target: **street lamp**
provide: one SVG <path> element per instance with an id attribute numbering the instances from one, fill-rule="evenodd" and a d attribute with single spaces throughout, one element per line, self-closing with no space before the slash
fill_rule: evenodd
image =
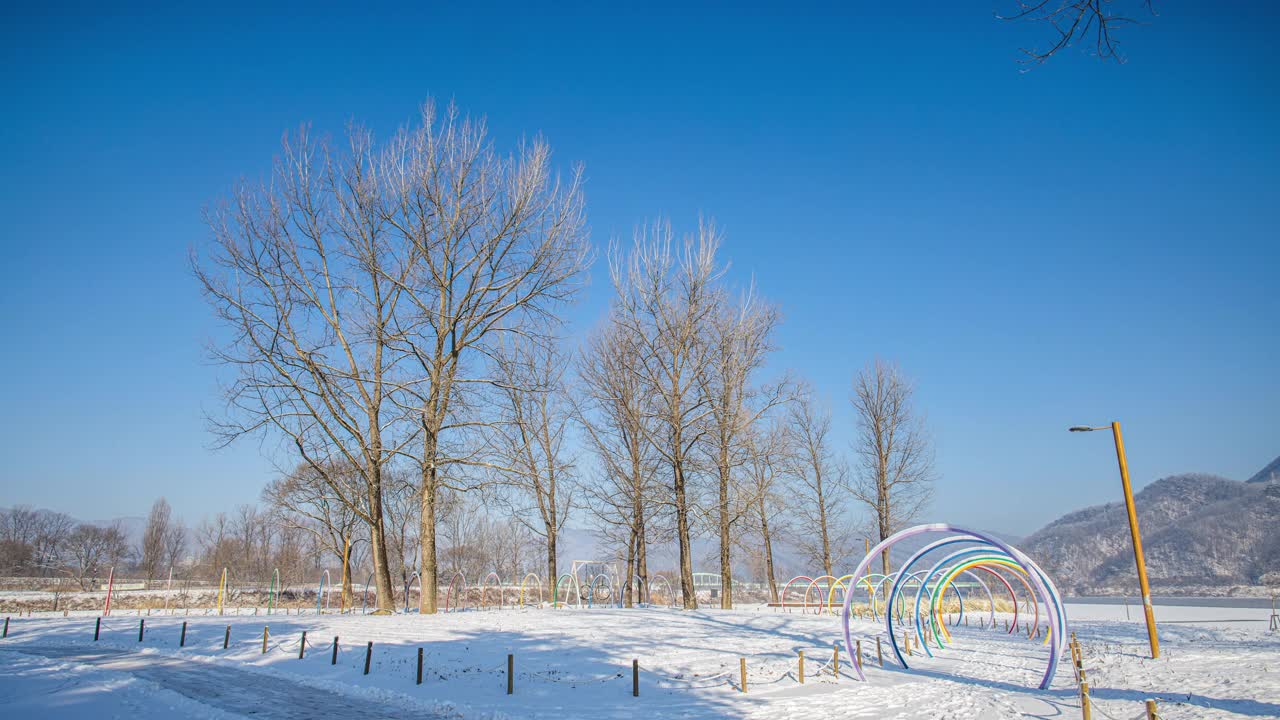
<path id="1" fill-rule="evenodd" d="M 1152 658 L 1159 658 L 1159 644 L 1151 600 L 1144 556 L 1138 523 L 1129 476 L 1120 425 L 1117 421 L 1107 426 L 1096 427 L 1084 426 L 1076 426 L 1069 428 L 1069 432 L 1086 432 L 1110 429 L 1113 434 L 1132 540 L 1137 571 L 1139 577 L 1142 599 Z"/>

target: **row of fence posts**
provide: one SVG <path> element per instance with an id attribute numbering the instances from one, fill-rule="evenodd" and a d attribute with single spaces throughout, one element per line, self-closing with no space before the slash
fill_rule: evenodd
<path id="1" fill-rule="evenodd" d="M 1090 695 L 1090 687 L 1083 663 L 1083 655 L 1081 647 L 1074 631 L 1071 637 L 1070 648 L 1074 673 L 1079 686 L 1082 715 L 1083 720 L 1092 720 L 1092 701 Z M 1146 720 L 1160 720 L 1156 701 L 1148 698 L 1145 703 Z"/>

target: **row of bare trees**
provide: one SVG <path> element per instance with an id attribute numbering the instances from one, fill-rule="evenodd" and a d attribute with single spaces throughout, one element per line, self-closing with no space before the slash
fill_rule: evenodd
<path id="1" fill-rule="evenodd" d="M 629 246 L 613 245 L 607 262 L 613 293 L 606 316 L 578 349 L 567 349 L 562 309 L 580 290 L 591 259 L 579 171 L 563 181 L 553 172 L 550 149 L 538 139 L 502 156 L 489 143 L 484 124 L 426 104 L 419 122 L 379 144 L 364 128 L 351 128 L 341 151 L 303 131 L 286 138 L 270 183 L 243 186 L 207 213 L 213 241 L 192 261 L 207 298 L 227 330 L 211 352 L 231 369 L 226 411 L 214 421 L 221 443 L 252 435 L 272 438 L 291 470 L 263 493 L 276 518 L 340 561 L 349 580 L 352 547 L 362 543 L 373 570 L 380 611 L 390 611 L 394 576 L 403 584 L 417 567 L 425 588 L 438 587 L 459 560 L 441 557 L 442 524 L 461 521 L 459 496 L 478 490 L 500 527 L 538 539 L 548 584 L 558 576 L 559 539 L 573 508 L 586 508 L 631 575 L 648 580 L 649 547 L 674 539 L 684 604 L 693 608 L 693 541 L 704 536 L 716 543 L 723 607 L 732 606 L 735 551 L 756 535 L 768 549 L 786 517 L 804 529 L 791 537 L 828 571 L 839 561 L 853 533 L 844 501 L 851 495 L 870 506 L 881 536 L 907 517 L 911 486 L 928 487 L 928 443 L 911 430 L 910 388 L 890 365 L 877 364 L 858 381 L 902 402 L 896 410 L 855 387 L 854 408 L 861 417 L 853 467 L 843 463 L 826 410 L 790 375 L 769 367 L 781 313 L 748 283 L 734 287 L 718 254 L 723 238 L 710 221 L 679 237 L 665 221 L 640 228 Z M 436 592 L 423 592 L 420 609 L 435 612 Z M 254 546 L 248 536 L 238 538 L 241 553 Z M 918 456 L 921 472 L 902 472 Z"/>

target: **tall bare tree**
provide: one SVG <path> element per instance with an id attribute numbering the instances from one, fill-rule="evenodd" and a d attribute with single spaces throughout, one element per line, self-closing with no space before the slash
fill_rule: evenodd
<path id="1" fill-rule="evenodd" d="M 763 414 L 781 401 L 788 385 L 785 381 L 770 387 L 756 387 L 755 377 L 775 347 L 772 339 L 782 316 L 776 307 L 758 299 L 750 286 L 736 304 L 725 294 L 720 295 L 718 308 L 708 314 L 706 325 L 708 360 L 699 373 L 700 392 L 706 397 L 708 409 L 705 450 L 716 477 L 713 519 L 719 541 L 719 564 L 721 579 L 721 608 L 732 609 L 733 603 L 732 549 L 735 528 L 751 511 L 755 503 L 750 494 L 752 483 L 735 482 L 735 471 L 745 461 L 744 434 Z"/>
<path id="2" fill-rule="evenodd" d="M 855 377 L 850 400 L 857 417 L 856 432 L 852 444 L 857 464 L 851 483 L 852 495 L 869 509 L 880 540 L 884 540 L 919 514 L 926 506 L 932 494 L 933 470 L 933 451 L 921 417 L 916 414 L 913 405 L 913 387 L 896 365 L 877 359 Z M 890 573 L 888 551 L 882 554 L 882 569 L 885 574 Z"/>
<path id="3" fill-rule="evenodd" d="M 795 534 L 796 544 L 808 561 L 818 563 L 826 575 L 833 575 L 835 560 L 843 560 L 848 553 L 852 532 L 842 491 L 848 484 L 848 467 L 835 456 L 830 442 L 831 422 L 830 410 L 820 406 L 811 389 L 806 388 L 789 407 L 785 432 L 789 451 L 787 469 L 791 478 L 793 491 L 790 505 L 796 516 L 799 529 Z"/>
<path id="4" fill-rule="evenodd" d="M 166 556 L 167 544 L 171 530 L 171 509 L 165 498 L 161 497 L 154 502 L 149 514 L 139 549 L 141 568 L 148 583 L 157 577 Z"/>
<path id="5" fill-rule="evenodd" d="M 637 341 L 612 312 L 603 325 L 585 340 L 579 356 L 575 414 L 597 463 L 597 478 L 586 488 L 587 506 L 596 517 L 607 536 L 616 527 L 625 546 L 626 583 L 623 593 L 626 607 L 644 599 L 640 592 L 649 584 L 648 547 L 653 541 L 651 533 L 657 464 L 656 454 L 650 441 L 654 423 L 652 402 L 640 374 L 635 371 L 641 365 Z M 629 582 L 637 576 L 640 583 Z"/>
<path id="6" fill-rule="evenodd" d="M 379 156 L 368 131 L 351 128 L 346 152 L 333 153 L 325 143 L 315 141 L 306 129 L 285 140 L 271 183 L 255 187 L 244 185 L 206 215 L 213 236 L 207 255 L 192 261 L 206 297 L 231 332 L 229 342 L 213 350 L 213 356 L 237 371 L 225 393 L 229 412 L 214 426 L 224 444 L 250 433 L 272 433 L 329 485 L 329 489 L 369 526 L 380 613 L 393 610 L 382 510 L 383 473 L 409 437 L 389 437 L 398 410 L 389 400 L 397 387 L 396 354 L 389 350 L 410 264 L 393 255 L 395 236 L 385 218 L 379 188 Z M 362 480 L 356 494 L 340 479 L 327 476 L 334 467 L 354 469 Z"/>
<path id="7" fill-rule="evenodd" d="M 126 557 L 128 550 L 126 535 L 118 522 L 104 527 L 84 522 L 76 528 L 67 539 L 66 548 L 68 571 L 79 583 L 82 590 L 89 591 L 97 582 L 99 577 L 111 566 L 117 565 Z"/>
<path id="8" fill-rule="evenodd" d="M 784 514 L 788 506 L 786 489 L 780 481 L 784 473 L 788 459 L 784 427 L 775 422 L 764 427 L 759 422 L 745 435 L 744 442 L 746 454 L 745 472 L 752 487 L 752 522 L 761 542 L 759 550 L 763 559 L 765 579 L 769 587 L 771 602 L 778 602 L 778 591 L 773 544 L 780 532 Z"/>
<path id="9" fill-rule="evenodd" d="M 472 433 L 487 422 L 473 411 L 475 394 L 493 385 L 492 355 L 502 337 L 521 335 L 545 340 L 554 335 L 559 322 L 554 310 L 575 297 L 590 255 L 579 171 L 563 184 L 553 172 L 550 147 L 541 139 L 521 145 L 514 156 L 499 156 L 489 143 L 484 123 L 464 118 L 452 107 L 441 117 L 430 103 L 424 105 L 421 124 L 398 133 L 389 145 L 383 165 L 385 189 L 378 211 L 400 247 L 393 284 L 410 306 L 402 319 L 396 345 L 420 378 L 403 384 L 405 406 L 413 409 L 421 477 L 420 543 L 423 588 L 434 588 L 438 582 L 436 527 L 439 493 L 447 484 L 449 465 L 484 466 L 476 452 Z M 436 612 L 436 592 L 422 592 L 421 612 Z"/>
<path id="10" fill-rule="evenodd" d="M 674 508 L 680 567 L 680 588 L 685 609 L 697 609 L 693 584 L 691 533 L 691 486 L 696 445 L 704 438 L 711 409 L 700 382 L 712 360 L 705 330 L 720 301 L 718 282 L 724 271 L 715 258 L 721 237 L 710 222 L 700 222 L 696 232 L 685 236 L 675 249 L 670 223 L 661 222 L 637 230 L 630 253 L 611 252 L 610 269 L 617 296 L 616 309 L 618 320 L 637 344 L 636 370 L 652 396 L 655 423 L 650 441 L 670 471 L 670 501 Z"/>
<path id="11" fill-rule="evenodd" d="M 576 467 L 566 443 L 572 414 L 564 381 L 567 360 L 554 344 L 515 337 L 505 343 L 496 356 L 496 412 L 488 433 L 487 450 L 499 488 L 495 496 L 511 511 L 512 517 L 544 542 L 546 581 L 551 591 L 558 575 L 557 540 L 573 504 Z"/>

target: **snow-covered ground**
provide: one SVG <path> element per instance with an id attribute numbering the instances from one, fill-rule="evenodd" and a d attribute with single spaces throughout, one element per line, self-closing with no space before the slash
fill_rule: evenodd
<path id="1" fill-rule="evenodd" d="M 838 678 L 829 663 L 841 630 L 838 617 L 752 608 L 734 611 L 647 609 L 515 609 L 385 617 L 325 615 L 149 616 L 143 643 L 138 642 L 139 618 L 131 613 L 104 618 L 101 640 L 93 643 L 94 614 L 14 618 L 0 648 L 0 711 L 3 717 L 94 717 L 309 718 L 321 716 L 468 718 L 755 718 L 1080 718 L 1079 700 L 1069 660 L 1064 660 L 1050 690 L 1037 690 L 1048 650 L 1038 641 L 970 625 L 953 628 L 954 643 L 931 659 L 915 654 L 910 671 L 897 668 L 886 645 L 884 669 L 875 660 L 875 638 L 884 628 L 868 621 L 856 623 L 856 636 L 862 636 L 867 682 L 857 682 L 842 646 Z M 1164 718 L 1280 718 L 1280 633 L 1268 632 L 1266 609 L 1158 607 L 1163 655 L 1158 661 L 1146 658 L 1146 635 L 1138 613 L 1127 622 L 1123 605 L 1069 605 L 1069 619 L 1081 642 L 1095 701 L 1094 718 L 1130 720 L 1142 714 L 1144 699 L 1157 699 Z M 507 654 L 515 655 L 514 695 L 506 695 Z M 631 660 L 640 663 L 640 697 L 632 697 Z M 414 684 L 418 647 L 424 650 L 424 684 Z M 797 682 L 797 651 L 806 654 L 806 683 Z M 747 693 L 739 691 L 739 659 L 747 658 Z M 363 673 L 367 642 L 374 642 L 369 675 Z M 340 638 L 337 665 L 330 665 L 333 637 Z M 267 654 L 262 654 L 262 625 L 270 625 Z M 297 658 L 303 630 L 309 643 L 305 658 Z M 182 621 L 188 622 L 186 647 L 178 648 Z M 226 626 L 231 625 L 231 648 L 222 650 Z"/>

